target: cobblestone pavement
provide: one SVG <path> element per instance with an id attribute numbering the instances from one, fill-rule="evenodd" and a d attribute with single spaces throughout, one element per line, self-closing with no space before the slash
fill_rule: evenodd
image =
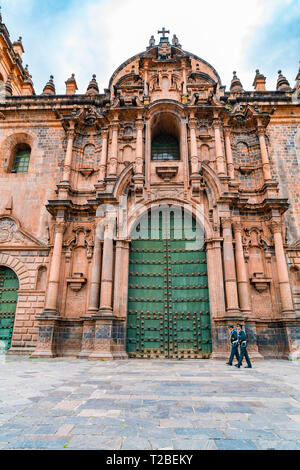
<path id="1" fill-rule="evenodd" d="M 300 361 L 292 362 L 277 360 L 267 360 L 254 363 L 253 369 L 231 367 L 220 361 L 202 360 L 138 360 L 107 362 L 92 362 L 70 358 L 46 359 L 35 359 L 8 356 L 0 364 L 0 449 L 52 449 L 159 450 L 168 449 L 190 450 L 227 449 L 249 450 L 253 449 L 300 450 Z"/>

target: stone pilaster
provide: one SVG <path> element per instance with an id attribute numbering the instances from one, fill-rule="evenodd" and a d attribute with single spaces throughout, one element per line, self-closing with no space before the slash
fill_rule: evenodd
<path id="1" fill-rule="evenodd" d="M 243 250 L 242 237 L 242 226 L 240 222 L 235 222 L 233 225 L 234 229 L 235 239 L 235 252 L 236 264 L 237 282 L 239 298 L 239 303 L 242 315 L 249 315 L 251 312 L 251 305 L 249 292 L 248 277 L 244 256 Z"/>
<path id="2" fill-rule="evenodd" d="M 224 127 L 225 141 L 226 156 L 227 164 L 227 169 L 228 175 L 232 181 L 233 180 L 235 176 L 234 172 L 234 168 L 232 152 L 231 141 L 231 132 L 229 127 Z"/>
<path id="3" fill-rule="evenodd" d="M 114 119 L 111 124 L 112 138 L 111 145 L 111 149 L 108 167 L 108 177 L 116 177 L 117 173 L 118 153 L 118 141 L 119 127 L 119 123 L 118 119 Z"/>
<path id="4" fill-rule="evenodd" d="M 283 245 L 282 232 L 282 225 L 280 221 L 272 220 L 270 227 L 272 231 L 274 239 L 275 253 L 277 267 L 279 286 L 281 299 L 282 309 L 282 313 L 284 317 L 291 318 L 295 317 L 295 314 L 293 304 L 292 295 L 289 278 L 286 258 Z"/>
<path id="5" fill-rule="evenodd" d="M 240 314 L 239 309 L 237 288 L 237 284 L 235 263 L 235 259 L 233 246 L 232 233 L 232 224 L 230 218 L 223 218 L 221 222 L 222 222 L 223 234 L 223 253 L 224 269 L 225 287 L 227 306 L 227 315 L 232 316 L 236 316 Z"/>
<path id="6" fill-rule="evenodd" d="M 269 158 L 266 144 L 265 135 L 266 131 L 264 126 L 258 126 L 258 134 L 261 153 L 262 163 L 263 169 L 263 173 L 265 181 L 268 182 L 272 181 Z"/>
<path id="7" fill-rule="evenodd" d="M 57 305 L 58 293 L 60 277 L 61 259 L 64 233 L 66 228 L 66 224 L 64 220 L 57 220 L 54 226 L 54 244 L 51 262 L 48 285 L 47 288 L 46 300 L 44 314 L 42 315 L 49 316 L 58 316 Z"/>
<path id="8" fill-rule="evenodd" d="M 66 184 L 70 184 L 70 181 L 72 162 L 73 147 L 74 139 L 75 135 L 74 124 L 75 123 L 71 122 L 71 127 L 67 131 L 67 148 L 65 156 L 64 166 L 62 180 L 61 182 Z"/>
<path id="9" fill-rule="evenodd" d="M 98 180 L 95 186 L 96 186 L 97 191 L 98 190 L 104 189 L 104 182 L 106 175 L 107 162 L 108 148 L 108 129 L 104 127 L 101 131 L 102 141 L 102 145 L 99 170 L 98 176 Z"/>
<path id="10" fill-rule="evenodd" d="M 219 118 L 214 118 L 213 124 L 215 133 L 215 146 L 216 156 L 217 172 L 219 176 L 226 176 L 225 165 L 221 135 L 221 122 Z"/>

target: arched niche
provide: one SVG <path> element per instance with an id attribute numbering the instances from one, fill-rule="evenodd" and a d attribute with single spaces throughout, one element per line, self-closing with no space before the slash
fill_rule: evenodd
<path id="1" fill-rule="evenodd" d="M 181 159 L 180 145 L 181 139 L 180 119 L 174 114 L 166 112 L 162 112 L 155 115 L 153 118 L 151 125 L 151 161 L 177 160 Z M 169 155 L 169 157 L 164 157 L 164 155 Z M 157 153 L 154 152 L 156 147 Z M 154 155 L 158 155 L 155 159 Z M 159 149 L 161 146 L 161 152 Z"/>

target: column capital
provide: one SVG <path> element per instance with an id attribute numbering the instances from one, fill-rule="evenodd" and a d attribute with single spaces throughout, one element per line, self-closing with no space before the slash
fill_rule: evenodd
<path id="1" fill-rule="evenodd" d="M 101 135 L 102 137 L 106 137 L 107 138 L 109 131 L 107 127 L 103 127 L 102 129 L 101 127 Z"/>
<path id="2" fill-rule="evenodd" d="M 119 121 L 118 121 L 115 120 L 111 122 L 110 126 L 113 131 L 118 131 L 120 126 L 120 125 Z"/>
<path id="3" fill-rule="evenodd" d="M 232 133 L 231 127 L 228 125 L 224 125 L 223 128 L 225 136 L 226 137 L 231 137 Z"/>
<path id="4" fill-rule="evenodd" d="M 65 220 L 61 220 L 59 221 L 55 221 L 54 226 L 54 231 L 55 235 L 57 233 L 64 234 L 64 233 L 66 229 L 67 225 Z"/>
<path id="5" fill-rule="evenodd" d="M 221 222 L 222 228 L 231 228 L 232 226 L 232 221 L 230 217 L 221 217 Z"/>
<path id="6" fill-rule="evenodd" d="M 191 129 L 195 129 L 197 128 L 198 120 L 194 117 L 190 117 L 188 123 L 189 128 Z"/>
<path id="7" fill-rule="evenodd" d="M 273 234 L 278 233 L 282 234 L 283 225 L 281 221 L 275 220 L 271 220 L 270 224 L 269 225 L 271 230 Z"/>
<path id="8" fill-rule="evenodd" d="M 218 116 L 216 117 L 214 117 L 213 120 L 213 125 L 214 129 L 218 128 L 219 129 L 221 128 L 222 122 L 220 117 Z"/>
<path id="9" fill-rule="evenodd" d="M 243 226 L 241 222 L 239 221 L 233 221 L 233 228 L 235 233 L 242 233 L 243 229 Z"/>
<path id="10" fill-rule="evenodd" d="M 65 132 L 66 132 L 66 135 L 68 139 L 74 139 L 75 135 L 75 128 L 73 127 L 71 128 L 67 128 Z"/>
<path id="11" fill-rule="evenodd" d="M 145 125 L 143 119 L 141 118 L 137 118 L 135 122 L 136 129 L 141 131 L 143 130 Z"/>
<path id="12" fill-rule="evenodd" d="M 262 125 L 258 125 L 257 128 L 257 133 L 259 137 L 261 137 L 259 136 L 265 137 L 266 133 L 266 127 Z"/>

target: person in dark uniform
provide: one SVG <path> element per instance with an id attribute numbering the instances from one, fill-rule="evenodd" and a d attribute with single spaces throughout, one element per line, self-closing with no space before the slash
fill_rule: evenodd
<path id="1" fill-rule="evenodd" d="M 230 330 L 230 331 L 231 353 L 228 362 L 225 364 L 232 366 L 232 362 L 234 358 L 235 355 L 236 357 L 239 362 L 239 358 L 238 345 L 239 345 L 238 338 L 238 334 L 237 329 L 233 326 L 235 325 L 228 325 L 228 327 Z"/>
<path id="2" fill-rule="evenodd" d="M 241 324 L 237 324 L 238 336 L 238 340 L 241 350 L 239 358 L 239 362 L 235 366 L 239 368 L 242 364 L 243 358 L 245 357 L 247 364 L 248 365 L 244 367 L 247 368 L 252 368 L 251 362 L 247 351 L 247 345 L 246 334 Z"/>

